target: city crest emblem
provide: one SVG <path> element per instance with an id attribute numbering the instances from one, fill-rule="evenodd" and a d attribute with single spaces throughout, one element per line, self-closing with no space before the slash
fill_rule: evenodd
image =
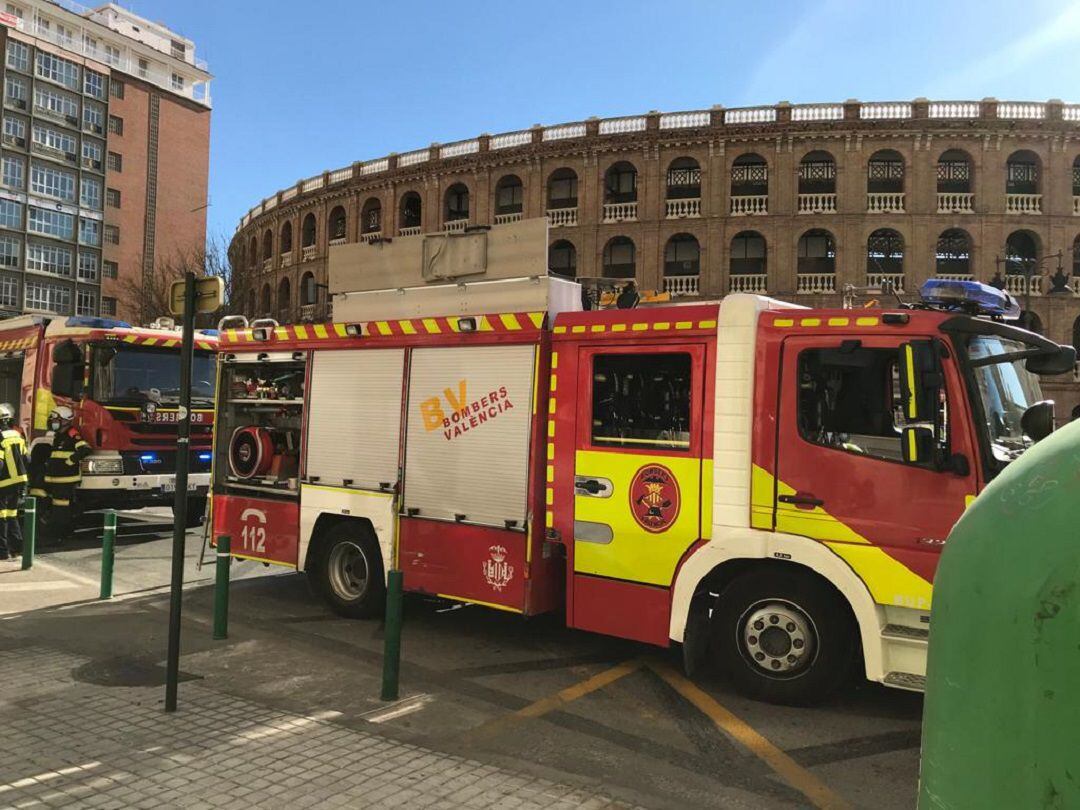
<path id="1" fill-rule="evenodd" d="M 506 560 L 507 551 L 504 546 L 496 545 L 489 548 L 490 558 L 482 562 L 482 569 L 486 583 L 499 593 L 507 586 L 513 577 L 515 567 Z"/>
<path id="2" fill-rule="evenodd" d="M 632 479 L 629 489 L 630 508 L 635 521 L 645 530 L 652 533 L 660 533 L 666 531 L 675 521 L 680 513 L 681 497 L 678 483 L 671 471 L 665 466 L 657 464 L 649 464 L 639 469 Z"/>

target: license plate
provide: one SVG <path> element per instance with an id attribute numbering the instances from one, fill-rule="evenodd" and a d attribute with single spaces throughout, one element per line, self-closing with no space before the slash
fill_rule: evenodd
<path id="1" fill-rule="evenodd" d="M 175 493 L 176 489 L 176 485 L 175 480 L 171 480 L 162 483 L 162 487 L 163 493 Z M 197 490 L 197 484 L 189 481 L 187 488 L 188 492 L 192 492 Z"/>

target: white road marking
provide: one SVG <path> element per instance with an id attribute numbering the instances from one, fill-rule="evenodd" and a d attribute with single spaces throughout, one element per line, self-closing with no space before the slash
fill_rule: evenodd
<path id="1" fill-rule="evenodd" d="M 18 583 L 4 583 L 3 588 L 4 592 L 10 593 L 17 592 L 50 591 L 53 590 L 75 589 L 81 586 L 77 583 L 66 580 L 47 580 L 45 581 Z"/>
<path id="2" fill-rule="evenodd" d="M 401 700 L 385 708 L 381 708 L 361 715 L 359 716 L 370 723 L 381 723 L 419 711 L 434 700 L 434 696 L 424 693 Z"/>

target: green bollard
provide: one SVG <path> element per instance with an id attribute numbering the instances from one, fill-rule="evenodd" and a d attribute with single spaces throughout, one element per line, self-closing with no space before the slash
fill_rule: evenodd
<path id="1" fill-rule="evenodd" d="M 229 582 L 231 561 L 231 538 L 228 534 L 217 537 L 216 568 L 216 577 L 214 601 L 213 632 L 213 639 L 217 640 L 226 639 L 228 635 Z"/>
<path id="2" fill-rule="evenodd" d="M 387 598 L 384 628 L 384 661 L 381 699 L 385 701 L 398 700 L 399 691 L 400 654 L 403 601 L 403 573 L 396 569 L 389 572 L 387 582 Z"/>
<path id="3" fill-rule="evenodd" d="M 101 568 L 100 599 L 110 599 L 113 594 L 113 576 L 115 556 L 115 540 L 117 524 L 116 511 L 108 510 L 105 514 L 102 547 L 102 563 Z"/>
<path id="4" fill-rule="evenodd" d="M 1080 508 L 1076 485 L 1080 468 L 1080 422 L 1072 422 L 1035 445 L 1007 467 L 971 505 L 950 533 L 935 578 L 923 723 L 919 808 L 1080 808 L 1080 643 L 1080 546 L 1077 542 Z"/>
<path id="5" fill-rule="evenodd" d="M 36 528 L 37 524 L 36 513 L 37 498 L 33 496 L 26 496 L 24 503 L 23 528 L 22 570 L 29 570 L 33 567 L 36 543 Z"/>

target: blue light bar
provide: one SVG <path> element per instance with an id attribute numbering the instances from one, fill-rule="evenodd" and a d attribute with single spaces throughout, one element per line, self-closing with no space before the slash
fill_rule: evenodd
<path id="1" fill-rule="evenodd" d="M 1015 298 L 1005 291 L 977 281 L 935 279 L 927 279 L 920 289 L 920 297 L 925 304 L 946 309 L 957 309 L 980 315 L 997 316 L 1008 319 L 1016 319 L 1020 314 L 1020 307 Z"/>
<path id="2" fill-rule="evenodd" d="M 159 461 L 159 459 L 156 453 L 145 453 L 140 455 L 140 461 L 147 463 L 155 463 Z"/>
<path id="3" fill-rule="evenodd" d="M 130 324 L 126 322 L 114 319 L 92 316 L 72 316 L 67 318 L 66 323 L 66 327 L 78 327 L 98 329 L 127 328 L 131 328 Z"/>
<path id="4" fill-rule="evenodd" d="M 212 452 L 200 452 L 198 455 L 198 460 L 204 462 L 211 461 L 212 457 Z"/>

